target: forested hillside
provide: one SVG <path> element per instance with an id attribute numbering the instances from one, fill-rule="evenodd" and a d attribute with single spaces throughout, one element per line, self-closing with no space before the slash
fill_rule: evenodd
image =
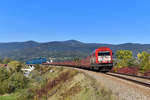
<path id="1" fill-rule="evenodd" d="M 71 59 L 76 57 L 80 57 L 82 58 L 87 56 L 95 49 L 99 47 L 104 46 L 110 47 L 113 51 L 114 53 L 118 50 L 122 49 L 125 50 L 129 50 L 133 51 L 133 55 L 135 55 L 139 52 L 144 51 L 150 51 L 150 44 L 144 44 L 128 43 L 115 45 L 111 44 L 95 43 L 84 43 L 79 41 L 73 40 L 70 40 L 66 41 L 56 41 L 44 43 L 39 43 L 34 41 L 20 42 L 2 43 L 0 43 L 0 57 L 3 58 L 7 57 L 18 60 L 22 61 L 26 61 L 28 59 L 36 57 L 55 57 L 60 58 Z"/>

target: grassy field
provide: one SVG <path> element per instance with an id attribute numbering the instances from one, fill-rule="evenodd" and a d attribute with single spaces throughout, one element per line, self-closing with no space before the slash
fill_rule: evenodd
<path id="1" fill-rule="evenodd" d="M 0 100 L 17 100 L 17 97 L 12 95 L 7 95 L 9 96 L 0 96 Z"/>

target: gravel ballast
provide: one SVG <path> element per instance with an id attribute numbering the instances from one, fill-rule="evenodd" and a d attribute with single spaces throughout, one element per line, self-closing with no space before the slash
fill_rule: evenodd
<path id="1" fill-rule="evenodd" d="M 85 73 L 86 73 L 97 80 L 101 85 L 109 89 L 113 92 L 113 94 L 117 96 L 119 100 L 150 100 L 150 88 L 136 84 L 137 83 L 132 83 L 132 82 L 121 79 L 107 75 L 99 72 L 95 72 L 79 69 L 77 70 L 79 70 Z"/>

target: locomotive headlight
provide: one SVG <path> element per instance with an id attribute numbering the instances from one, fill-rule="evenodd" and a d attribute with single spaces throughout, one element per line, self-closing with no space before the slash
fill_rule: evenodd
<path id="1" fill-rule="evenodd" d="M 107 56 L 107 60 L 110 64 L 111 60 L 111 56 Z"/>
<path id="2" fill-rule="evenodd" d="M 101 62 L 103 61 L 103 58 L 102 57 L 98 57 L 98 61 Z"/>

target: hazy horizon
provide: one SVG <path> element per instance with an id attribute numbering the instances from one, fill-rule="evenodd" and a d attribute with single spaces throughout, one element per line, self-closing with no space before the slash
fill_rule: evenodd
<path id="1" fill-rule="evenodd" d="M 60 42 L 71 41 L 69 40 L 73 41 L 71 40 L 80 42 L 85 43 L 92 43 L 105 44 L 110 44 L 114 45 L 125 44 L 129 43 L 133 44 L 131 43 L 136 44 L 145 44 L 145 43 L 141 43 L 131 42 L 117 43 L 119 44 L 115 43 L 107 43 L 93 42 L 86 42 L 78 40 L 72 39 L 68 40 L 64 40 L 52 41 L 50 41 L 52 40 L 43 42 L 39 41 L 33 40 L 19 41 L 15 41 L 3 42 L 0 41 L 0 43 L 17 43 L 28 42 L 32 42 L 30 41 L 34 42 L 41 43 L 56 42 Z M 150 44 L 150 43 L 146 43 L 146 44 L 149 44 Z"/>

